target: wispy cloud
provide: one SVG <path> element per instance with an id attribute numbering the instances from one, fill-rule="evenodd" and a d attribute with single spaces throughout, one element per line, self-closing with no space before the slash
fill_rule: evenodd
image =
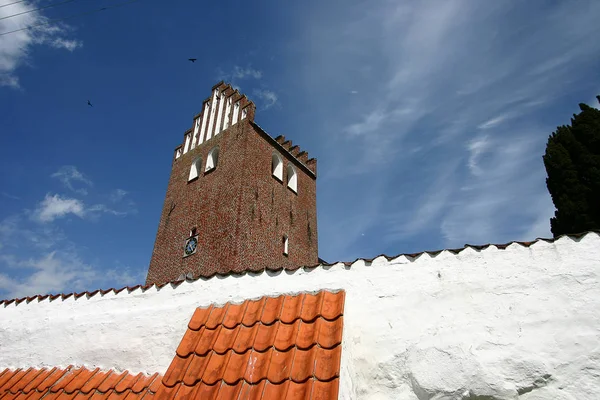
<path id="1" fill-rule="evenodd" d="M 565 109 L 564 99 L 577 93 L 589 93 L 589 76 L 600 66 L 600 41 L 589 40 L 600 35 L 600 26 L 594 22 L 600 15 L 600 3 L 590 0 L 575 8 L 567 1 L 556 2 L 541 9 L 525 3 L 503 2 L 481 7 L 465 0 L 440 3 L 428 0 L 417 2 L 377 2 L 365 13 L 363 2 L 354 1 L 332 14 L 327 4 L 316 10 L 306 34 L 308 52 L 302 76 L 307 98 L 315 108 L 328 110 L 327 117 L 313 124 L 329 134 L 321 141 L 326 159 L 321 160 L 321 182 L 326 178 L 327 186 L 321 186 L 320 198 L 329 197 L 328 190 L 344 197 L 346 214 L 365 213 L 364 196 L 381 198 L 375 210 L 368 210 L 372 222 L 359 230 L 377 230 L 380 237 L 404 241 L 425 232 L 443 245 L 463 244 L 467 241 L 489 241 L 520 238 L 528 234 L 548 236 L 551 204 L 545 185 L 545 171 L 541 160 L 547 135 L 560 123 L 566 123 L 576 104 L 566 104 L 565 121 L 556 118 L 557 107 Z M 348 236 L 345 244 L 320 234 L 326 250 L 341 257 L 351 251 L 356 236 Z M 333 227 L 330 232 L 343 231 L 342 217 L 331 208 L 321 213 Z M 415 223 L 407 213 L 397 213 L 398 207 L 413 211 L 422 223 Z M 361 92 L 361 96 L 338 96 L 349 88 Z M 579 21 L 566 27 L 560 22 L 566 19 Z"/>
<path id="2" fill-rule="evenodd" d="M 262 72 L 259 70 L 255 69 L 251 67 L 241 67 L 236 65 L 233 70 L 232 74 L 231 74 L 233 78 L 240 79 L 244 79 L 248 78 L 259 79 L 262 77 Z"/>
<path id="3" fill-rule="evenodd" d="M 20 259 L 13 257 L 0 257 L 0 263 L 3 267 L 0 273 L 0 293 L 3 298 L 13 298 L 38 294 L 59 293 L 84 290 L 92 290 L 100 288 L 107 284 L 114 285 L 116 281 L 120 287 L 142 282 L 144 275 L 144 269 L 121 268 L 117 269 L 113 268 L 100 270 L 85 262 L 75 253 L 59 251 L 52 251 L 38 256 L 25 259 Z M 10 270 L 18 270 L 28 272 L 20 278 L 10 274 Z"/>
<path id="4" fill-rule="evenodd" d="M 97 219 L 100 214 L 111 214 L 117 216 L 123 216 L 128 214 L 138 212 L 131 201 L 129 210 L 116 210 L 104 204 L 97 204 L 86 206 L 83 201 L 73 198 L 63 197 L 58 194 L 52 194 L 48 193 L 42 201 L 38 205 L 34 211 L 31 218 L 36 221 L 43 223 L 48 223 L 53 221 L 70 215 L 74 215 L 80 218 Z"/>
<path id="5" fill-rule="evenodd" d="M 267 109 L 273 106 L 277 103 L 278 99 L 278 97 L 276 93 L 272 91 L 264 89 L 258 89 L 254 90 L 253 94 L 262 101 L 264 105 L 264 109 Z"/>
<path id="6" fill-rule="evenodd" d="M 64 198 L 57 194 L 54 195 L 46 194 L 45 198 L 40 202 L 32 217 L 40 222 L 51 222 L 58 218 L 60 218 L 72 214 L 82 218 L 84 217 L 85 213 L 84 205 L 80 200 L 69 198 Z"/>
<path id="7" fill-rule="evenodd" d="M 117 203 L 121 201 L 128 193 L 128 192 L 122 189 L 116 189 L 111 192 L 109 196 L 109 200 L 113 203 Z"/>
<path id="8" fill-rule="evenodd" d="M 4 192 L 1 192 L 3 197 L 5 197 L 9 199 L 16 200 L 20 200 L 20 197 Z"/>
<path id="9" fill-rule="evenodd" d="M 35 28 L 0 36 L 0 86 L 6 86 L 14 88 L 20 87 L 17 71 L 21 67 L 31 62 L 31 51 L 35 45 L 45 45 L 54 48 L 72 51 L 82 46 L 82 42 L 76 39 L 68 38 L 71 30 L 68 26 L 62 23 L 53 23 L 41 13 L 37 11 L 0 20 L 0 33 L 10 32 L 28 26 L 44 24 Z M 0 18 L 12 16 L 35 8 L 36 2 L 30 1 L 7 5 L 14 2 L 10 0 L 0 0 L 0 14 Z"/>
<path id="10" fill-rule="evenodd" d="M 470 141 L 467 146 L 469 153 L 468 165 L 469 169 L 472 174 L 477 176 L 481 176 L 483 171 L 478 164 L 480 156 L 489 148 L 490 143 L 487 136 L 480 136 Z"/>
<path id="11" fill-rule="evenodd" d="M 51 175 L 51 177 L 58 179 L 62 182 L 64 186 L 73 191 L 80 194 L 85 195 L 88 193 L 86 188 L 75 188 L 74 185 L 76 183 L 80 183 L 88 187 L 93 186 L 92 181 L 83 174 L 74 166 L 66 165 L 68 166 L 63 166 L 56 172 Z"/>
<path id="12" fill-rule="evenodd" d="M 70 240 L 62 229 L 54 224 L 36 224 L 26 217 L 28 213 L 24 212 L 10 216 L 0 221 L 0 298 L 12 298 L 38 294 L 68 292 L 129 285 L 143 282 L 146 270 L 145 266 L 137 267 L 122 266 L 117 260 L 108 268 L 97 263 L 89 263 L 79 255 L 84 253 L 82 247 Z"/>

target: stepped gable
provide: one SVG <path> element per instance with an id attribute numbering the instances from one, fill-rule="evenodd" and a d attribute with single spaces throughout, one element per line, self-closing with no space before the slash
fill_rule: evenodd
<path id="1" fill-rule="evenodd" d="M 228 303 L 223 306 L 214 306 L 196 309 L 172 362 L 162 380 L 162 385 L 156 393 L 159 398 L 173 398 L 181 396 L 192 398 L 213 399 L 219 398 L 288 399 L 337 399 L 339 386 L 343 316 L 345 291 L 332 292 L 324 290 L 314 294 L 302 294 L 246 300 L 241 304 Z"/>
<path id="2" fill-rule="evenodd" d="M 278 148 L 284 153 L 290 154 L 291 159 L 296 160 L 299 165 L 315 178 L 316 174 L 316 159 L 310 158 L 307 152 L 302 150 L 298 145 L 293 145 L 291 140 L 286 141 L 284 136 L 281 135 L 274 139 L 270 135 L 254 122 L 256 110 L 256 105 L 243 94 L 229 84 L 222 81 L 211 87 L 212 95 L 205 99 L 202 103 L 202 110 L 193 117 L 192 128 L 187 129 L 184 133 L 182 143 L 175 148 L 174 162 L 189 150 L 200 144 L 205 140 L 202 137 L 202 124 L 208 124 L 211 109 L 210 107 L 211 101 L 216 102 L 216 109 L 219 109 L 223 100 L 223 109 L 225 110 L 222 114 L 220 120 L 220 130 L 217 131 L 217 123 L 215 122 L 209 137 L 219 134 L 234 125 L 241 120 L 246 119 L 263 135 Z M 226 112 L 228 103 L 232 104 L 229 113 Z M 233 114 L 237 112 L 239 113 L 237 121 L 234 118 Z M 239 103 L 239 110 L 236 110 L 234 105 Z M 186 151 L 186 142 L 189 142 L 188 149 Z M 203 137 L 207 137 L 208 133 L 204 133 Z M 219 113 L 215 111 L 218 120 Z M 223 99 L 219 96 L 221 93 L 224 97 Z M 207 125 L 203 129 L 208 130 Z"/>
<path id="3" fill-rule="evenodd" d="M 127 371 L 120 373 L 112 370 L 102 371 L 98 368 L 91 370 L 84 367 L 78 368 L 70 366 L 66 368 L 38 369 L 33 368 L 12 370 L 6 369 L 0 373 L 0 398 L 4 399 L 25 400 L 52 399 L 63 400 L 77 398 L 86 399 L 91 398 L 95 399 L 121 398 L 130 400 L 153 399 L 156 391 L 160 386 L 162 377 L 157 374 L 149 376 L 142 373 L 135 375 Z"/>

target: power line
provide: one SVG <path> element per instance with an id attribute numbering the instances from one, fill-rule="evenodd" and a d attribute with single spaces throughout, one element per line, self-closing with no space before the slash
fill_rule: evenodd
<path id="1" fill-rule="evenodd" d="M 0 20 L 2 20 L 6 19 L 25 14 L 45 9 L 53 7 L 72 2 L 77 0 L 68 0 L 57 3 L 50 4 L 36 9 L 33 9 L 14 14 L 0 18 Z"/>
<path id="2" fill-rule="evenodd" d="M 40 26 L 47 25 L 54 22 L 65 20 L 81 16 L 87 15 L 106 10 L 123 6 L 132 3 L 139 1 L 140 0 L 132 0 L 112 5 L 93 10 L 72 15 L 67 17 L 52 19 L 46 21 L 41 23 L 29 26 L 11 31 L 0 33 L 0 36 L 2 36 L 13 33 L 34 28 Z"/>
<path id="3" fill-rule="evenodd" d="M 30 1 L 28 0 L 20 0 L 10 3 L 2 5 L 0 5 L 0 8 L 8 6 L 15 4 L 21 3 L 26 1 Z"/>

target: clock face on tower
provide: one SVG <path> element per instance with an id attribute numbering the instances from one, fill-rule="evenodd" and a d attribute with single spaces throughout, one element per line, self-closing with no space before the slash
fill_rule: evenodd
<path id="1" fill-rule="evenodd" d="M 198 238 L 196 237 L 192 237 L 188 239 L 187 239 L 184 250 L 184 256 L 188 256 L 195 253 L 197 249 L 198 242 Z"/>

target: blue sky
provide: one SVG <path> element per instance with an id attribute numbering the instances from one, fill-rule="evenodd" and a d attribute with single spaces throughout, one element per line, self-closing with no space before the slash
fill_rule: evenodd
<path id="1" fill-rule="evenodd" d="M 169 175 L 173 152 L 213 85 L 223 79 L 235 85 L 258 104 L 257 122 L 273 136 L 284 134 L 319 160 L 318 195 L 319 255 L 329 262 L 404 253 L 550 236 L 549 221 L 554 209 L 546 189 L 542 157 L 548 135 L 558 125 L 567 123 L 581 101 L 592 104 L 600 90 L 600 24 L 600 1 L 496 2 L 460 1 L 308 1 L 296 6 L 281 2 L 207 2 L 139 0 L 133 4 L 0 37 L 0 298 L 51 292 L 67 292 L 140 283 L 145 279 Z M 118 2 L 82 0 L 0 21 L 0 33 L 109 5 Z M 52 3 L 47 0 L 0 7 L 0 18 Z"/>

